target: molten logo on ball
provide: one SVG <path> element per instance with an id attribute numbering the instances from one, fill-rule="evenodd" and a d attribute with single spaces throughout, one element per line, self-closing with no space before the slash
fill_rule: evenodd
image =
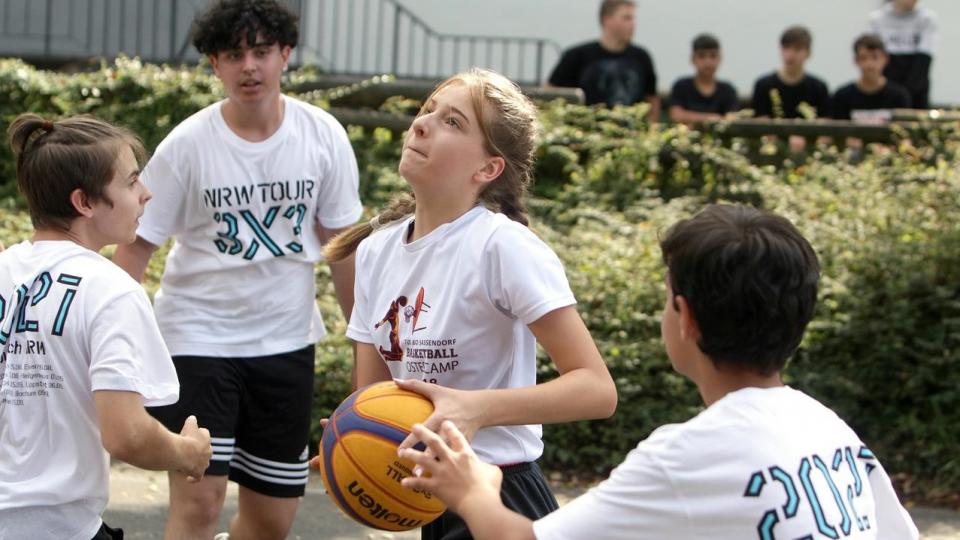
<path id="1" fill-rule="evenodd" d="M 414 423 L 423 422 L 433 411 L 433 404 L 422 395 L 399 389 L 393 381 L 374 384 L 359 390 L 346 399 L 330 417 L 321 441 L 320 466 L 324 483 L 331 498 L 346 515 L 365 525 L 385 530 L 400 531 L 422 526 L 436 518 L 445 510 L 445 506 L 428 492 L 408 490 L 399 485 L 401 479 L 411 474 L 413 464 L 396 456 L 397 446 L 405 439 Z"/>

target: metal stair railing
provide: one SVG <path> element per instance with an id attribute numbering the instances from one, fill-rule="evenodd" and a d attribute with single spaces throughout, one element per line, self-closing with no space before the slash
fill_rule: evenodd
<path id="1" fill-rule="evenodd" d="M 285 0 L 286 4 L 300 14 L 300 42 L 290 62 L 294 65 L 315 64 L 328 73 L 363 76 L 390 73 L 402 78 L 439 79 L 472 66 L 493 68 L 521 84 L 538 85 L 545 77 L 545 68 L 559 56 L 560 47 L 552 41 L 537 38 L 470 35 L 456 35 L 437 31 L 397 0 Z M 152 62 L 194 63 L 199 56 L 189 43 L 190 24 L 195 14 L 210 4 L 207 0 L 0 0 L 0 56 L 18 56 L 48 64 L 97 57 L 111 58 L 124 54 Z"/>
<path id="2" fill-rule="evenodd" d="M 311 60 L 330 73 L 370 76 L 382 73 L 390 73 L 402 78 L 439 79 L 473 66 L 486 67 L 496 70 L 522 84 L 539 85 L 545 77 L 546 60 L 553 61 L 559 56 L 560 48 L 555 42 L 541 38 L 449 34 L 437 31 L 397 0 L 307 0 L 299 2 L 303 6 L 301 28 L 309 28 L 301 45 L 301 55 L 316 55 Z"/>

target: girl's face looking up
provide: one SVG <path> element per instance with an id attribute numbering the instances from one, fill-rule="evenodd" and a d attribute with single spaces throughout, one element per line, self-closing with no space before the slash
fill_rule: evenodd
<path id="1" fill-rule="evenodd" d="M 491 160 L 503 159 L 490 156 L 486 149 L 484 132 L 475 111 L 470 90 L 466 85 L 454 83 L 442 88 L 430 97 L 409 130 L 404 142 L 399 168 L 400 173 L 416 191 L 423 188 L 432 193 L 448 192 L 452 193 L 479 192 L 483 183 L 477 173 L 481 173 L 491 166 Z"/>

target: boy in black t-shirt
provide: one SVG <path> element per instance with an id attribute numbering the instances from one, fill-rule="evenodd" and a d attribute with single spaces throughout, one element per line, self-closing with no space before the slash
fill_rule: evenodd
<path id="1" fill-rule="evenodd" d="M 781 36 L 781 56 L 784 63 L 779 70 L 757 80 L 754 88 L 752 106 L 757 117 L 786 118 L 800 118 L 805 116 L 800 111 L 799 104 L 805 103 L 814 108 L 817 116 L 829 117 L 829 95 L 826 84 L 818 78 L 804 72 L 804 65 L 811 53 L 812 38 L 810 33 L 805 27 L 794 26 L 787 29 Z"/>
<path id="2" fill-rule="evenodd" d="M 889 121 L 889 109 L 910 107 L 910 96 L 905 88 L 885 77 L 883 73 L 889 59 L 883 41 L 878 35 L 866 34 L 859 37 L 854 44 L 855 62 L 861 73 L 858 80 L 839 89 L 834 95 L 832 107 L 833 117 L 837 119 L 851 119 L 872 123 Z"/>
<path id="3" fill-rule="evenodd" d="M 701 34 L 693 40 L 691 62 L 695 68 L 695 76 L 683 78 L 676 81 L 671 90 L 669 116 L 673 122 L 691 122 L 717 120 L 730 113 L 739 109 L 739 102 L 736 91 L 731 84 L 715 79 L 716 71 L 721 61 L 720 45 L 718 40 L 710 34 Z"/>
<path id="4" fill-rule="evenodd" d="M 584 90 L 587 105 L 604 104 L 611 107 L 617 105 L 629 105 L 646 100 L 651 106 L 648 117 L 651 122 L 660 120 L 660 101 L 657 91 L 657 77 L 651 57 L 645 49 L 630 44 L 635 28 L 635 2 L 628 0 L 603 0 L 600 12 L 602 31 L 601 39 L 576 46 L 564 52 L 549 78 L 546 86 L 561 87 L 578 87 Z"/>

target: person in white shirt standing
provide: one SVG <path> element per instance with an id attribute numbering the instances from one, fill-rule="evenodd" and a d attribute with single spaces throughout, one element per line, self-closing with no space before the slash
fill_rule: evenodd
<path id="1" fill-rule="evenodd" d="M 144 181 L 155 195 L 144 214 L 136 242 L 118 250 L 113 260 L 139 281 L 155 248 L 174 236 L 155 302 L 156 316 L 181 380 L 182 398 L 179 404 L 150 411 L 168 427 L 189 414 L 196 414 L 213 435 L 214 455 L 206 477 L 199 484 L 187 484 L 174 476 L 170 478 L 171 507 L 166 530 L 166 539 L 212 538 L 222 509 L 228 478 L 240 484 L 238 512 L 230 522 L 230 535 L 233 540 L 286 538 L 308 479 L 307 451 L 314 380 L 314 345 L 326 332 L 316 304 L 315 264 L 321 260 L 321 244 L 361 216 L 356 159 L 344 128 L 324 110 L 281 94 L 281 78 L 298 38 L 297 16 L 276 0 L 225 0 L 214 3 L 194 21 L 193 41 L 222 83 L 227 97 L 184 120 L 160 144 L 144 170 Z M 353 259 L 330 267 L 340 307 L 348 318 L 352 307 Z"/>
<path id="2" fill-rule="evenodd" d="M 687 423 L 661 426 L 629 453 L 607 480 L 552 514 L 535 521 L 507 510 L 498 499 L 500 472 L 477 459 L 454 424 L 444 423 L 439 435 L 419 424 L 413 434 L 428 445 L 425 452 L 405 448 L 399 452 L 429 474 L 402 480 L 404 487 L 430 490 L 466 519 L 473 534 L 480 540 L 551 539 L 756 539 L 839 538 L 903 540 L 918 539 L 918 530 L 896 496 L 888 476 L 873 453 L 841 418 L 816 400 L 781 383 L 780 372 L 798 346 L 815 309 L 820 269 L 814 249 L 787 219 L 744 206 L 716 205 L 674 225 L 660 241 L 667 272 L 661 330 L 666 352 L 675 370 L 694 381 L 707 408 Z"/>
<path id="3" fill-rule="evenodd" d="M 106 540 L 122 538 L 122 531 L 108 527 L 100 518 L 109 497 L 109 456 L 150 470 L 167 470 L 189 482 L 201 479 L 211 456 L 210 436 L 191 415 L 182 422 L 178 434 L 169 431 L 148 415 L 143 405 L 163 405 L 177 401 L 179 388 L 177 376 L 142 287 L 98 252 L 105 246 L 132 242 L 143 207 L 152 194 L 140 181 L 138 158 L 145 152 L 133 133 L 93 118 L 75 117 L 53 122 L 25 113 L 11 123 L 7 133 L 16 161 L 18 187 L 26 199 L 35 232 L 31 240 L 20 242 L 0 253 L 0 538 L 46 540 Z"/>
<path id="4" fill-rule="evenodd" d="M 887 4 L 869 15 L 869 32 L 881 36 L 890 58 L 883 74 L 888 79 L 905 87 L 910 93 L 912 107 L 918 109 L 929 109 L 930 73 L 938 36 L 938 18 L 935 12 L 914 0 L 888 0 Z"/>
<path id="5" fill-rule="evenodd" d="M 552 250 L 529 229 L 523 198 L 531 176 L 536 144 L 536 109 L 516 85 L 497 73 L 475 69 L 447 79 L 425 100 L 404 141 L 399 170 L 415 194 L 398 199 L 371 223 L 359 225 L 327 246 L 328 259 L 337 260 L 356 252 L 355 306 L 346 335 L 356 342 L 356 386 L 394 378 L 402 388 L 419 392 L 432 399 L 436 410 L 426 423 L 436 428 L 444 419 L 454 421 L 469 437 L 482 460 L 502 467 L 506 478 L 502 495 L 510 507 L 534 519 L 556 509 L 556 502 L 535 462 L 543 451 L 540 424 L 611 416 L 616 406 L 616 387 L 593 341 L 579 315 L 560 260 Z M 470 537 L 463 521 L 449 511 L 422 529 L 422 538 L 451 540 Z M 549 382 L 537 385 L 536 342 L 540 342 L 561 374 Z"/>

